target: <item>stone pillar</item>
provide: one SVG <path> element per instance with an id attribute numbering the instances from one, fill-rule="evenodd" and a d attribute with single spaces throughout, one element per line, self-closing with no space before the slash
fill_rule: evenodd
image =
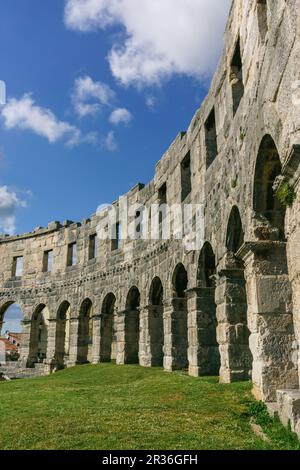
<path id="1" fill-rule="evenodd" d="M 187 341 L 187 298 L 173 298 L 172 300 L 164 301 L 164 370 L 169 371 L 178 370 L 186 368 L 188 364 L 187 351 L 188 346 Z"/>
<path id="2" fill-rule="evenodd" d="M 22 333 L 23 333 L 21 346 L 20 351 L 20 355 L 19 362 L 21 367 L 31 367 L 33 366 L 35 361 L 36 361 L 36 357 L 31 357 L 31 348 L 30 344 L 31 338 L 31 331 L 32 321 L 28 319 L 24 319 L 22 322 Z"/>
<path id="3" fill-rule="evenodd" d="M 163 302 L 164 308 L 163 321 L 164 319 L 164 355 L 163 366 L 166 371 L 173 371 L 173 356 L 172 333 L 172 314 L 173 310 L 172 301 L 168 300 Z"/>
<path id="4" fill-rule="evenodd" d="M 239 253 L 245 261 L 245 274 L 247 285 L 248 313 L 248 322 L 251 333 L 250 340 L 250 347 L 253 357 L 253 370 L 252 375 L 254 396 L 258 399 L 268 402 L 276 401 L 276 389 L 294 389 L 298 387 L 297 360 L 297 346 L 295 340 L 292 312 L 292 293 L 287 271 L 286 246 L 285 242 L 261 241 L 244 244 Z"/>
<path id="5" fill-rule="evenodd" d="M 146 367 L 151 367 L 152 365 L 151 345 L 150 330 L 150 320 L 149 316 L 151 315 L 151 310 L 152 306 L 147 306 L 140 309 L 140 329 L 139 352 L 139 362 L 141 366 Z"/>
<path id="6" fill-rule="evenodd" d="M 141 309 L 140 314 L 140 348 L 139 355 L 140 365 L 147 367 L 163 366 L 163 350 L 164 336 L 163 313 L 163 305 L 149 305 Z"/>
<path id="7" fill-rule="evenodd" d="M 70 322 L 69 341 L 69 356 L 67 362 L 67 367 L 71 367 L 76 365 L 78 362 L 78 342 L 79 324 L 79 320 L 76 316 L 76 318 L 70 318 Z"/>
<path id="8" fill-rule="evenodd" d="M 156 367 L 162 367 L 164 359 L 164 309 L 163 305 L 149 305 L 148 308 L 148 315 L 150 338 L 150 346 L 151 366 Z"/>
<path id="9" fill-rule="evenodd" d="M 247 306 L 244 274 L 242 269 L 234 268 L 229 269 L 223 269 L 218 272 L 215 296 L 217 307 L 217 319 L 218 323 L 217 332 L 217 339 L 219 347 L 221 363 L 220 372 L 220 383 L 228 383 L 245 380 L 249 380 L 251 368 L 252 359 L 249 347 L 249 330 L 247 326 Z"/>
<path id="10" fill-rule="evenodd" d="M 297 200 L 288 214 L 288 222 L 290 234 L 289 234 L 287 246 L 289 279 L 290 278 L 291 283 L 293 304 L 293 319 L 295 335 L 298 343 L 298 369 L 299 383 L 300 381 L 300 188 L 298 192 Z"/>
<path id="11" fill-rule="evenodd" d="M 117 354 L 116 363 L 120 365 L 125 364 L 129 364 L 138 363 L 139 359 L 139 342 L 140 332 L 139 321 L 140 309 L 130 310 L 126 310 L 118 313 L 116 323 L 116 331 L 118 339 Z"/>
<path id="12" fill-rule="evenodd" d="M 188 349 L 189 375 L 193 376 L 218 375 L 220 366 L 219 349 L 216 338 L 216 330 L 217 326 L 216 317 L 215 288 L 195 288 L 187 291 L 188 319 Z"/>
<path id="13" fill-rule="evenodd" d="M 291 273 L 292 271 L 291 280 L 292 293 L 293 305 L 293 319 L 295 336 L 298 344 L 298 369 L 299 383 L 300 381 L 300 224 L 298 227 L 298 233 L 294 240 L 289 241 L 289 253 L 290 251 L 289 260 L 289 267 L 291 267 Z"/>
<path id="14" fill-rule="evenodd" d="M 124 311 L 118 311 L 115 316 L 115 330 L 117 338 L 117 343 L 116 364 L 119 365 L 124 365 L 125 363 L 125 320 L 126 310 Z"/>
<path id="15" fill-rule="evenodd" d="M 102 316 L 100 315 L 95 315 L 93 318 L 93 332 L 92 347 L 91 356 L 89 359 L 91 363 L 96 364 L 100 362 L 100 355 L 101 335 L 101 326 Z"/>
<path id="16" fill-rule="evenodd" d="M 54 369 L 57 364 L 56 353 L 56 338 L 57 324 L 57 320 L 55 319 L 48 319 L 47 340 L 47 350 L 45 364 L 47 364 L 49 368 L 49 372 L 50 372 Z"/>

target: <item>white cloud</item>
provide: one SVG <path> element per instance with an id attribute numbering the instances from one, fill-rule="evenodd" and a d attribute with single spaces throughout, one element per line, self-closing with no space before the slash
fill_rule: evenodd
<path id="1" fill-rule="evenodd" d="M 71 146 L 78 145 L 82 138 L 80 130 L 67 122 L 59 121 L 51 110 L 37 106 L 32 98 L 31 94 L 25 94 L 20 100 L 13 98 L 8 101 L 7 105 L 3 108 L 1 113 L 6 129 L 11 129 L 16 128 L 24 130 L 30 130 L 40 136 L 47 138 L 50 143 L 54 143 L 62 139 L 66 140 L 67 145 Z"/>
<path id="2" fill-rule="evenodd" d="M 22 207 L 26 207 L 26 202 L 20 199 L 15 192 L 9 190 L 7 186 L 0 186 L 0 232 L 8 233 L 8 234 L 12 235 L 15 231 L 16 216 L 15 215 L 17 208 Z"/>
<path id="3" fill-rule="evenodd" d="M 107 150 L 111 152 L 115 151 L 119 148 L 118 147 L 115 137 L 114 131 L 110 131 L 107 135 L 104 140 L 104 145 Z"/>
<path id="4" fill-rule="evenodd" d="M 72 1 L 67 0 L 65 8 L 65 21 L 68 27 L 72 29 L 77 29 L 81 31 L 89 31 L 95 29 L 100 25 L 105 26 L 113 23 L 115 18 L 111 17 L 110 8 L 115 3 L 115 0 L 82 0 Z"/>
<path id="5" fill-rule="evenodd" d="M 109 120 L 111 124 L 117 125 L 122 123 L 124 124 L 128 124 L 132 119 L 132 115 L 127 109 L 123 108 L 116 108 L 111 114 Z"/>
<path id="6" fill-rule="evenodd" d="M 144 85 L 157 84 L 174 74 L 183 74 L 201 79 L 209 76 L 214 70 L 220 53 L 224 28 L 230 5 L 232 0 L 90 0 L 65 0 L 65 23 L 68 28 L 81 31 L 90 31 L 116 26 L 121 27 L 121 34 L 114 36 L 114 43 L 108 57 L 113 76 L 125 85 L 134 84 L 139 86 Z"/>
<path id="7" fill-rule="evenodd" d="M 77 78 L 75 81 L 74 88 L 72 95 L 72 101 L 76 112 L 80 117 L 84 117 L 90 115 L 96 115 L 100 111 L 102 106 L 110 106 L 115 98 L 115 94 L 113 90 L 107 85 L 101 82 L 94 82 L 91 77 L 87 76 Z"/>

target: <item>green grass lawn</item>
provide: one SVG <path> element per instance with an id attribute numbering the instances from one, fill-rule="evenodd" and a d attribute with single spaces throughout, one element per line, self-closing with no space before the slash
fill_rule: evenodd
<path id="1" fill-rule="evenodd" d="M 0 383 L 0 449 L 99 449 L 103 450 L 128 449 L 175 449 L 300 449 L 299 442 L 293 434 L 283 428 L 277 420 L 270 419 L 263 410 L 258 410 L 251 396 L 249 383 L 241 383 L 229 385 L 218 385 L 218 378 L 193 378 L 182 372 L 170 374 L 155 368 L 148 369 L 137 366 L 118 366 L 111 364 L 94 366 L 82 366 L 63 371 L 48 377 Z M 266 442 L 251 431 L 250 419 L 253 412 L 270 441 Z"/>

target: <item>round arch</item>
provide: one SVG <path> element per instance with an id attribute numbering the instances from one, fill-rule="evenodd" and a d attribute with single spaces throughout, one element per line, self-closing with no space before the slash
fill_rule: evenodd
<path id="1" fill-rule="evenodd" d="M 22 309 L 19 303 L 14 301 L 7 301 L 1 306 L 0 311 L 0 341 L 2 337 L 3 345 L 3 353 L 5 356 L 5 360 L 10 361 L 16 361 L 19 359 L 20 355 L 23 337 L 23 324 L 24 314 Z"/>
<path id="2" fill-rule="evenodd" d="M 185 292 L 187 288 L 188 284 L 188 275 L 186 270 L 183 264 L 179 263 L 175 268 L 172 279 L 173 292 L 176 297 L 179 298 L 184 298 L 185 296 Z"/>
<path id="3" fill-rule="evenodd" d="M 63 366 L 67 357 L 69 353 L 70 339 L 70 311 L 71 307 L 69 302 L 65 300 L 59 306 L 57 311 L 56 334 L 56 346 L 55 356 L 59 366 Z"/>
<path id="4" fill-rule="evenodd" d="M 233 206 L 228 220 L 226 236 L 226 247 L 228 251 L 235 254 L 240 249 L 244 242 L 244 232 L 240 212 L 237 206 Z"/>
<path id="5" fill-rule="evenodd" d="M 150 305 L 156 306 L 160 306 L 163 305 L 163 300 L 164 292 L 163 285 L 161 280 L 157 275 L 152 281 L 151 283 L 149 295 L 149 301 Z"/>
<path id="6" fill-rule="evenodd" d="M 140 293 L 137 287 L 133 285 L 129 291 L 126 300 L 125 327 L 125 360 L 124 362 L 128 364 L 139 363 L 139 352 L 140 330 L 140 318 L 139 314 L 140 300 Z"/>
<path id="7" fill-rule="evenodd" d="M 172 340 L 172 356 L 171 360 L 172 364 L 172 369 L 186 369 L 188 365 L 188 344 L 187 299 L 186 292 L 188 285 L 188 274 L 183 264 L 179 263 L 175 268 L 172 278 L 173 296 L 172 304 L 173 306 L 173 319 L 176 320 L 171 322 Z"/>
<path id="8" fill-rule="evenodd" d="M 163 350 L 164 342 L 164 322 L 163 318 L 164 310 L 163 302 L 164 296 L 164 291 L 162 283 L 160 277 L 156 277 L 152 280 L 149 292 L 148 322 L 150 341 L 151 366 L 163 366 L 164 354 Z"/>
<path id="9" fill-rule="evenodd" d="M 200 287 L 205 287 L 209 288 L 215 286 L 215 282 L 212 276 L 216 275 L 216 258 L 211 245 L 209 242 L 205 242 L 203 246 L 198 259 L 197 278 L 197 285 Z"/>
<path id="10" fill-rule="evenodd" d="M 114 329 L 114 317 L 116 301 L 116 296 L 112 293 L 108 293 L 105 297 L 102 304 L 101 312 L 100 347 L 100 362 L 110 362 L 111 360 L 116 358 L 116 337 Z"/>
<path id="11" fill-rule="evenodd" d="M 253 208 L 256 214 L 263 218 L 274 228 L 278 229 L 279 235 L 280 238 L 284 238 L 285 209 L 276 197 L 274 190 L 274 183 L 277 177 L 281 174 L 282 168 L 281 160 L 275 143 L 270 134 L 266 134 L 262 139 L 258 152 L 255 169 L 253 188 Z"/>
<path id="12" fill-rule="evenodd" d="M 50 316 L 48 308 L 45 303 L 41 303 L 34 309 L 31 323 L 30 346 L 30 361 L 35 362 L 42 362 L 46 359 L 47 355 L 48 341 L 48 336 L 49 320 Z"/>
<path id="13" fill-rule="evenodd" d="M 92 353 L 93 339 L 93 304 L 90 298 L 87 298 L 82 301 L 79 312 L 78 338 L 77 362 L 81 363 L 85 363 L 89 362 L 90 357 Z"/>

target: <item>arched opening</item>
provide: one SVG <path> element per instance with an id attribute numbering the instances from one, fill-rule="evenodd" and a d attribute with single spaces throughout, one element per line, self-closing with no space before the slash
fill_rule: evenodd
<path id="1" fill-rule="evenodd" d="M 85 299 L 82 303 L 80 309 L 79 317 L 78 340 L 78 351 L 77 362 L 81 363 L 85 363 L 89 362 L 92 353 L 93 337 L 93 307 L 91 299 Z"/>
<path id="2" fill-rule="evenodd" d="M 139 363 L 139 338 L 140 322 L 139 317 L 140 297 L 140 293 L 137 287 L 132 287 L 128 294 L 126 303 L 125 324 L 125 364 L 130 364 Z"/>
<path id="3" fill-rule="evenodd" d="M 188 279 L 187 272 L 183 265 L 184 264 L 179 263 L 175 269 L 173 276 L 173 286 L 174 294 L 175 298 L 185 298 L 185 292 L 187 288 L 188 283 Z"/>
<path id="4" fill-rule="evenodd" d="M 198 265 L 197 279 L 199 287 L 210 288 L 215 288 L 215 280 L 213 277 L 216 273 L 216 268 L 215 255 L 211 246 L 210 243 L 206 242 L 203 247 L 200 254 L 199 258 Z"/>
<path id="5" fill-rule="evenodd" d="M 23 335 L 23 313 L 20 306 L 16 303 L 12 302 L 7 302 L 0 310 L 0 337 L 1 345 L 0 358 L 0 362 L 14 362 L 19 360 L 22 343 Z"/>
<path id="6" fill-rule="evenodd" d="M 278 152 L 274 141 L 270 135 L 266 135 L 262 140 L 259 150 L 256 163 L 254 185 L 254 209 L 257 215 L 264 220 L 268 222 L 269 226 L 277 229 L 279 238 L 284 239 L 285 207 L 280 203 L 275 194 L 274 189 L 274 183 L 276 179 L 281 173 L 282 167 Z"/>
<path id="7" fill-rule="evenodd" d="M 220 359 L 219 346 L 217 340 L 217 327 L 218 325 L 216 313 L 215 292 L 215 284 L 216 266 L 215 255 L 209 242 L 206 242 L 201 251 L 198 262 L 197 280 L 198 286 L 198 294 L 197 329 L 196 333 L 197 341 L 195 348 L 199 356 L 195 362 L 199 365 L 199 374 L 204 375 L 218 375 L 220 367 Z"/>
<path id="8" fill-rule="evenodd" d="M 68 356 L 69 352 L 70 328 L 70 302 L 65 301 L 60 304 L 57 314 L 56 335 L 56 359 L 59 365 L 64 365 Z"/>
<path id="9" fill-rule="evenodd" d="M 49 310 L 45 304 L 40 304 L 35 310 L 33 314 L 32 319 L 30 341 L 30 357 L 32 362 L 42 362 L 46 359 L 47 355 L 48 339 L 49 317 Z"/>
<path id="10" fill-rule="evenodd" d="M 187 272 L 184 266 L 180 263 L 176 267 L 173 274 L 173 318 L 172 325 L 173 357 L 173 369 L 186 369 L 188 366 L 188 356 L 187 352 L 188 346 L 188 337 L 187 314 L 187 303 L 186 292 L 188 284 L 188 279 Z"/>
<path id="11" fill-rule="evenodd" d="M 114 294 L 110 293 L 105 297 L 103 302 L 101 316 L 101 328 L 100 351 L 100 358 L 101 362 L 109 362 L 116 357 L 116 341 L 114 327 L 114 317 L 116 298 Z"/>
<path id="12" fill-rule="evenodd" d="M 235 205 L 231 211 L 228 224 L 227 231 L 226 242 L 226 246 L 229 251 L 234 254 L 240 249 L 244 242 L 244 233 L 241 219 L 239 209 Z"/>
<path id="13" fill-rule="evenodd" d="M 163 286 L 161 281 L 159 277 L 155 277 L 151 283 L 149 299 L 149 306 L 148 310 L 149 318 L 150 351 L 151 351 L 151 366 L 163 366 L 163 361 L 164 355 L 163 351 L 164 339 L 164 331 L 163 314 L 164 310 L 163 305 Z"/>

